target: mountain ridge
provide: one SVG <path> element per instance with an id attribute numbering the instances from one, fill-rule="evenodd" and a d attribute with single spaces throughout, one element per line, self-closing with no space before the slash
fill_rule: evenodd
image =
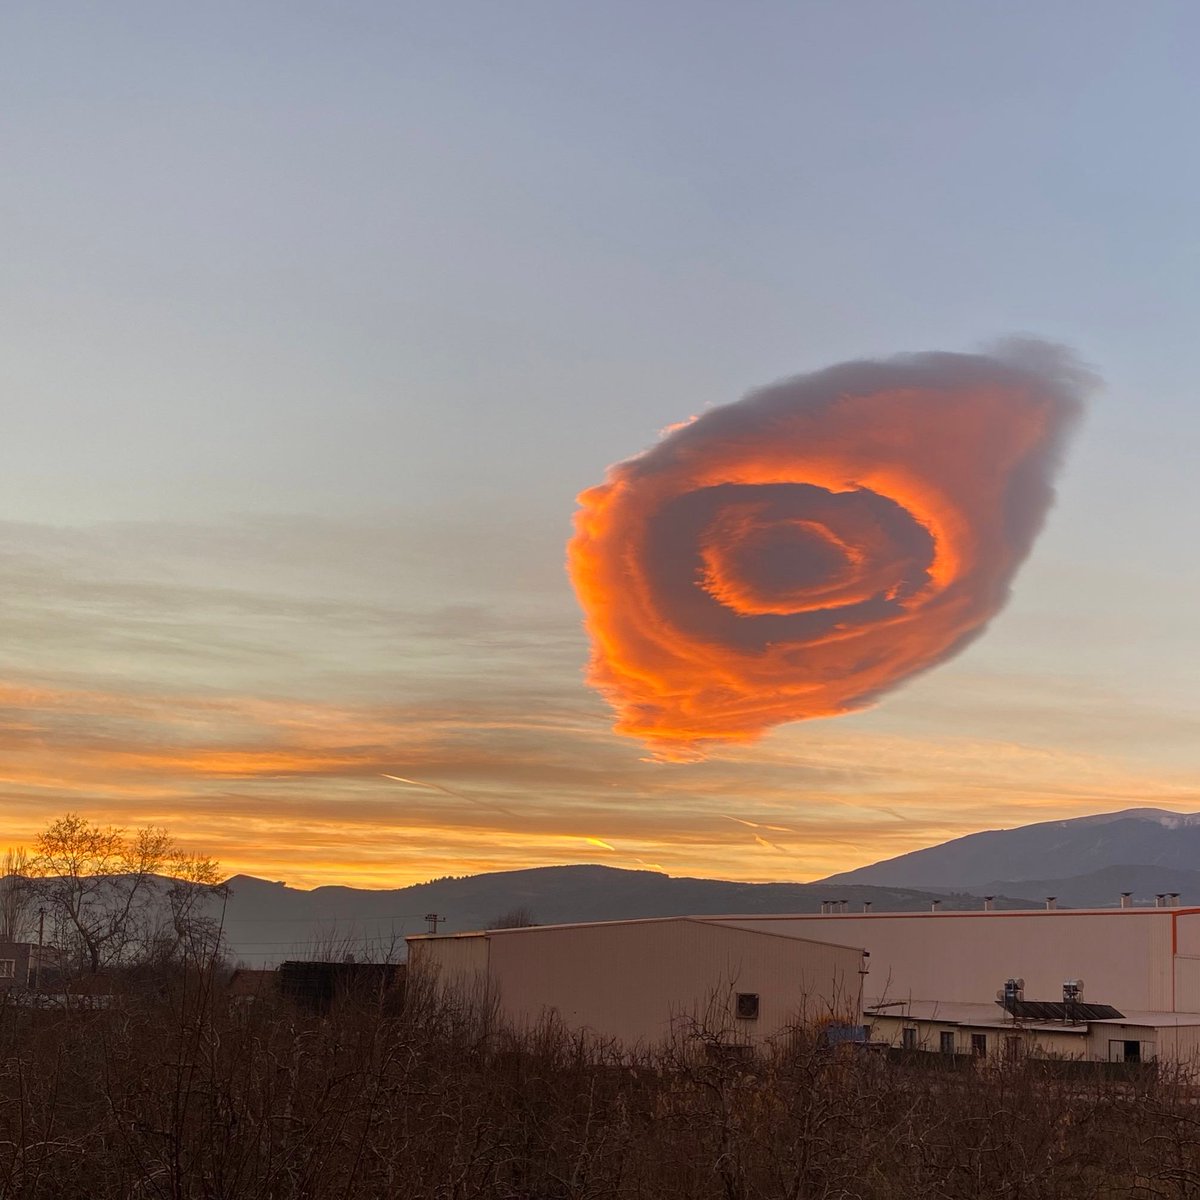
<path id="1" fill-rule="evenodd" d="M 1200 867 L 1200 815 L 1150 808 L 1131 809 L 975 833 L 830 876 L 819 882 L 829 886 L 862 885 L 964 890 L 975 894 L 990 887 L 1070 879 L 1114 868 L 1190 871 Z"/>
<path id="2" fill-rule="evenodd" d="M 479 929 L 523 906 L 538 923 L 551 924 L 673 916 L 784 912 L 819 912 L 824 899 L 845 900 L 852 911 L 868 900 L 877 911 L 927 911 L 935 900 L 946 910 L 979 907 L 976 897 L 900 888 L 849 885 L 833 890 L 816 883 L 750 883 L 682 876 L 592 864 L 524 869 L 434 880 L 397 889 L 357 889 L 337 884 L 306 891 L 245 875 L 232 877 L 222 920 L 232 955 L 249 963 L 274 962 L 293 957 L 341 957 L 343 953 L 397 953 L 405 936 L 426 931 L 426 914 L 436 913 L 443 932 Z M 998 907 L 1029 907 L 1028 898 L 1001 896 Z"/>

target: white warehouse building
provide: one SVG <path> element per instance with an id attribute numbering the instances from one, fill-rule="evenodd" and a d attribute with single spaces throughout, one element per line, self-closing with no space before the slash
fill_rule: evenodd
<path id="1" fill-rule="evenodd" d="M 508 1024 L 525 1027 L 554 1012 L 566 1026 L 631 1046 L 661 1043 L 680 1019 L 718 1019 L 741 1042 L 763 1042 L 798 1022 L 869 1023 L 873 1041 L 932 1052 L 986 1056 L 1049 1054 L 1093 1060 L 1164 1060 L 1200 1064 L 1200 908 L 1117 908 L 1109 909 L 679 917 L 409 937 L 409 967 L 452 987 L 487 988 Z M 1009 979 L 1024 984 L 1002 1007 L 996 997 Z M 1078 988 L 1065 1003 L 1063 984 Z"/>
<path id="2" fill-rule="evenodd" d="M 863 956 L 859 948 L 840 944 L 827 935 L 816 939 L 785 929 L 749 929 L 699 918 L 678 917 L 408 937 L 409 979 L 423 977 L 468 994 L 491 996 L 508 1026 L 526 1028 L 553 1014 L 571 1031 L 585 1031 L 628 1048 L 658 1046 L 696 1021 L 712 1034 L 743 1044 L 766 1040 L 799 1023 L 854 1021 L 860 1009 Z"/>
<path id="3" fill-rule="evenodd" d="M 864 1011 L 875 1037 L 888 1043 L 948 1053 L 989 1055 L 1037 1052 L 1097 1060 L 1159 1059 L 1200 1064 L 1200 908 L 1115 908 L 721 917 L 714 920 L 740 928 L 785 930 L 798 936 L 860 946 L 869 954 L 869 971 L 864 986 Z M 1023 997 L 1015 1019 L 995 1001 L 1009 979 L 1023 981 Z M 1063 1007 L 1064 984 L 1083 980 L 1080 1002 Z M 1097 1016 L 1106 1006 L 1119 1016 Z"/>

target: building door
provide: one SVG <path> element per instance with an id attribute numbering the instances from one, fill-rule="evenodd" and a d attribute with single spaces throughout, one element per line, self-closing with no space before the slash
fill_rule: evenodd
<path id="1" fill-rule="evenodd" d="M 1109 1041 L 1110 1054 L 1108 1059 L 1113 1062 L 1125 1062 L 1136 1063 L 1142 1061 L 1142 1043 L 1137 1040 L 1114 1040 Z"/>

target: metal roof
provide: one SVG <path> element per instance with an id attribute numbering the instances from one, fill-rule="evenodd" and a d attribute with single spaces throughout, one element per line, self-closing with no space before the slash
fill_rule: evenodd
<path id="1" fill-rule="evenodd" d="M 864 1012 L 873 1019 L 886 1018 L 901 1020 L 987 1028 L 1013 1028 L 1013 1019 L 999 1010 L 996 1002 L 980 1003 L 908 1000 L 882 1005 L 866 1005 Z M 1113 1026 L 1129 1025 L 1147 1027 L 1200 1027 L 1200 1013 L 1190 1013 L 1144 1010 L 1127 1010 L 1122 1017 L 1106 1020 Z M 1026 1022 L 1027 1027 L 1067 1033 L 1085 1033 L 1087 1025 L 1065 1025 L 1061 1022 L 1049 1023 Z"/>

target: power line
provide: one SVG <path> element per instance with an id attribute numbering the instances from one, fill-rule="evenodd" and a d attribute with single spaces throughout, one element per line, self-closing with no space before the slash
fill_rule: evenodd
<path id="1" fill-rule="evenodd" d="M 364 916 L 342 916 L 324 917 L 318 916 L 278 917 L 241 917 L 234 915 L 229 920 L 261 923 L 308 922 L 312 923 L 324 921 L 368 921 L 391 920 L 426 920 L 425 914 L 383 914 Z"/>

